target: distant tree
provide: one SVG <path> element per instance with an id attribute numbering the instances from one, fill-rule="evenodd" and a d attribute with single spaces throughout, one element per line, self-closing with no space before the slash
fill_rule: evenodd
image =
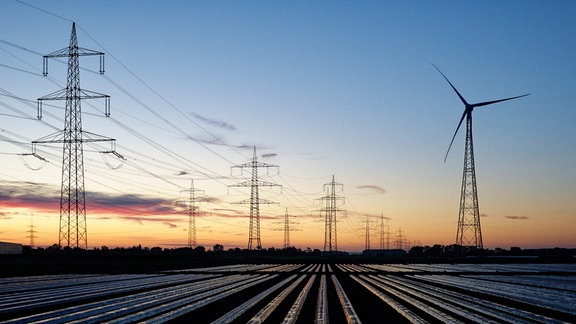
<path id="1" fill-rule="evenodd" d="M 224 250 L 224 246 L 220 244 L 215 244 L 213 247 L 213 251 L 219 253 L 223 252 Z"/>
<path id="2" fill-rule="evenodd" d="M 424 248 L 421 246 L 414 246 L 409 250 L 408 254 L 412 256 L 420 256 L 424 255 Z"/>

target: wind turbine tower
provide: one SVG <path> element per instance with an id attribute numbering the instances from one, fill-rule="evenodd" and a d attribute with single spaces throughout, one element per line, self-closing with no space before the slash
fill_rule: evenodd
<path id="1" fill-rule="evenodd" d="M 116 140 L 82 130 L 81 113 L 81 99 L 95 99 L 99 98 L 105 100 L 105 116 L 109 118 L 110 110 L 110 96 L 81 89 L 79 73 L 79 57 L 98 55 L 100 59 L 100 74 L 104 74 L 104 53 L 78 47 L 75 23 L 73 22 L 69 45 L 65 48 L 43 56 L 43 75 L 48 76 L 48 59 L 68 57 L 67 84 L 66 88 L 38 99 L 38 119 L 42 119 L 42 101 L 47 100 L 65 100 L 65 121 L 64 130 L 54 133 L 32 142 L 33 146 L 39 143 L 63 143 L 62 179 L 61 186 L 59 239 L 58 243 L 60 247 L 77 248 L 87 249 L 86 211 L 84 177 L 83 142 L 110 142 L 113 149 Z M 122 157 L 114 149 L 101 153 L 113 153 L 118 157 Z"/>
<path id="2" fill-rule="evenodd" d="M 463 103 L 465 108 L 449 146 L 445 156 L 444 163 L 446 160 L 449 152 L 460 127 L 466 118 L 466 137 L 463 172 L 459 213 L 456 240 L 455 244 L 471 249 L 482 250 L 483 244 L 481 231 L 476 179 L 474 159 L 472 129 L 472 111 L 476 108 L 514 99 L 527 96 L 528 94 L 502 99 L 472 104 L 468 103 L 443 73 L 434 65 L 438 71 L 450 85 Z"/>

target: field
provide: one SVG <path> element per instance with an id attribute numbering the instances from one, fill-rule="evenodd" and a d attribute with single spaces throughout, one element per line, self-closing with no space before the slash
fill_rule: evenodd
<path id="1" fill-rule="evenodd" d="M 158 323 L 167 322 L 210 323 L 282 322 L 319 323 L 446 322 L 499 322 L 532 323 L 576 322 L 576 264 L 374 264 L 317 263 L 313 264 L 241 264 L 134 274 L 67 274 L 0 278 L 0 322 L 5 323 L 31 323 L 98 322 L 121 323 L 143 322 Z"/>

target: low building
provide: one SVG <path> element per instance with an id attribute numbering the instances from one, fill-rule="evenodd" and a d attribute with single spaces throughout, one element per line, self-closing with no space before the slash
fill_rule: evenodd
<path id="1" fill-rule="evenodd" d="M 23 248 L 22 244 L 4 242 L 0 242 L 0 255 L 7 254 L 22 254 Z"/>

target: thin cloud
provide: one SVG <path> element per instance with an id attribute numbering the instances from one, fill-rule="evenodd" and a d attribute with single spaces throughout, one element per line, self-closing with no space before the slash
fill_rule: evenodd
<path id="1" fill-rule="evenodd" d="M 527 220 L 530 218 L 527 216 L 518 216 L 515 215 L 511 216 L 505 216 L 505 218 L 513 220 Z"/>
<path id="2" fill-rule="evenodd" d="M 217 203 L 221 202 L 221 199 L 216 197 L 206 196 L 202 196 L 197 198 L 197 201 L 201 202 L 212 203 Z"/>
<path id="3" fill-rule="evenodd" d="M 105 193 L 86 191 L 87 210 L 92 214 L 136 215 L 165 215 L 179 213 L 175 208 L 179 206 L 173 204 L 173 200 L 161 198 L 122 194 L 120 195 Z M 0 185 L 0 205 L 6 208 L 25 208 L 40 212 L 54 212 L 59 209 L 60 201 L 60 191 L 54 187 L 42 183 L 24 182 L 9 182 Z"/>
<path id="4" fill-rule="evenodd" d="M 234 214 L 216 212 L 212 212 L 209 216 L 214 216 L 223 218 L 236 219 L 243 219 L 250 218 L 250 215 L 238 211 L 232 210 L 229 211 L 236 213 Z M 277 220 L 278 218 L 274 216 L 272 216 L 260 215 L 259 217 L 262 221 L 262 219 L 267 220 Z"/>
<path id="5" fill-rule="evenodd" d="M 158 217 L 154 216 L 150 217 L 144 216 L 135 216 L 123 215 L 125 216 L 114 217 L 117 219 L 133 222 L 142 225 L 145 223 L 160 223 L 165 225 L 171 228 L 179 227 L 174 223 L 177 223 L 185 221 L 185 218 L 167 217 Z"/>
<path id="6" fill-rule="evenodd" d="M 274 153 L 270 153 L 266 154 L 262 154 L 261 157 L 264 158 L 272 158 L 278 156 L 278 154 Z"/>
<path id="7" fill-rule="evenodd" d="M 231 144 L 226 141 L 226 139 L 221 136 L 208 138 L 197 137 L 187 136 L 187 138 L 192 140 L 192 141 L 210 145 L 225 146 L 244 150 L 253 149 L 254 145 L 246 144 Z"/>
<path id="8" fill-rule="evenodd" d="M 385 194 L 386 192 L 387 191 L 383 188 L 379 186 L 375 185 L 360 185 L 362 186 L 357 186 L 357 189 L 367 189 L 379 194 Z"/>
<path id="9" fill-rule="evenodd" d="M 198 120 L 208 125 L 227 130 L 232 131 L 236 131 L 237 129 L 236 127 L 224 121 L 208 118 L 192 112 L 190 114 L 193 116 Z"/>

